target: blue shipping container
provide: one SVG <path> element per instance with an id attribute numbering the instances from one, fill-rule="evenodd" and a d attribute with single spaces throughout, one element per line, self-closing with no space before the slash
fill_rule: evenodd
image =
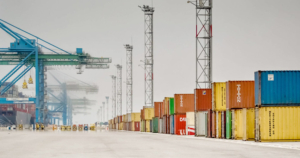
<path id="1" fill-rule="evenodd" d="M 170 134 L 174 134 L 174 115 L 170 115 Z"/>
<path id="2" fill-rule="evenodd" d="M 257 71 L 259 72 L 255 72 L 255 102 L 256 106 L 292 106 L 299 105 L 300 107 L 300 71 Z"/>

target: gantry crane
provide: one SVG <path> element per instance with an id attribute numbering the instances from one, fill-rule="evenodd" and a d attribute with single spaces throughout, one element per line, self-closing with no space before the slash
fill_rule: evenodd
<path id="1" fill-rule="evenodd" d="M 91 56 L 83 51 L 82 48 L 77 48 L 75 53 L 71 53 L 52 44 L 32 34 L 1 19 L 0 20 L 0 28 L 16 40 L 14 42 L 10 43 L 10 47 L 6 48 L 0 48 L 0 65 L 17 65 L 10 71 L 0 81 L 0 86 L 11 77 L 15 74 L 18 74 L 0 93 L 2 95 L 28 72 L 29 72 L 31 68 L 35 67 L 35 93 L 36 98 L 29 98 L 36 103 L 36 118 L 35 122 L 44 122 L 44 114 L 47 109 L 45 105 L 45 94 L 48 95 L 45 91 L 45 76 L 44 72 L 46 66 L 54 66 L 71 65 L 75 66 L 79 70 L 78 74 L 82 73 L 82 68 L 84 65 L 86 69 L 105 69 L 109 68 L 109 63 L 111 63 L 111 58 L 96 58 Z M 42 48 L 47 50 L 52 53 L 43 53 Z M 27 67 L 24 70 L 20 70 L 23 66 Z M 25 34 L 29 37 L 27 37 L 21 34 Z M 62 53 L 58 52 L 57 50 L 61 51 Z M 16 72 L 21 71 L 20 74 Z"/>

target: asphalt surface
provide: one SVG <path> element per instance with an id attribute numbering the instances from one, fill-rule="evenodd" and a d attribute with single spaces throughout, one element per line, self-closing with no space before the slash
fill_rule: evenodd
<path id="1" fill-rule="evenodd" d="M 272 143 L 259 143 L 248 141 L 215 139 L 189 136 L 180 136 L 161 134 L 122 131 L 92 131 L 84 132 L 50 131 L 25 131 L 0 131 L 0 158 L 47 158 L 53 157 L 58 158 L 99 158 L 103 157 L 108 158 L 134 158 L 147 157 L 186 158 L 195 157 L 210 158 L 264 158 L 268 157 L 275 158 L 300 158 L 300 142 Z"/>

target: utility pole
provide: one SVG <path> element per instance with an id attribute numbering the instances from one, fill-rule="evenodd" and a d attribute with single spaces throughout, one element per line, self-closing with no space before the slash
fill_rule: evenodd
<path id="1" fill-rule="evenodd" d="M 133 98 L 132 87 L 133 82 L 132 79 L 132 54 L 133 46 L 128 44 L 125 45 L 126 51 L 126 113 L 132 113 L 132 108 L 133 110 L 132 103 L 132 96 Z"/>
<path id="2" fill-rule="evenodd" d="M 113 120 L 115 116 L 116 118 L 116 76 L 112 75 L 111 78 L 112 76 L 112 98 L 111 96 L 112 102 L 112 118 Z"/>
<path id="3" fill-rule="evenodd" d="M 196 9 L 196 63 L 196 88 L 211 88 L 212 78 L 212 0 L 197 0 L 195 1 L 188 1 L 188 3 L 190 3 L 194 5 Z"/>
<path id="4" fill-rule="evenodd" d="M 105 102 L 102 102 L 103 106 L 102 107 L 102 116 L 101 119 L 102 117 L 102 122 L 105 122 Z"/>
<path id="5" fill-rule="evenodd" d="M 118 65 L 120 64 L 116 65 L 117 69 L 117 116 L 121 116 L 122 114 L 122 65 Z"/>
<path id="6" fill-rule="evenodd" d="M 153 103 L 153 18 L 154 8 L 152 7 L 147 6 L 143 5 L 143 7 L 139 6 L 141 8 L 144 13 L 144 40 L 145 44 L 144 46 L 145 56 L 144 61 L 145 79 L 145 106 L 154 106 Z"/>
<path id="7" fill-rule="evenodd" d="M 107 116 L 106 119 L 108 122 L 109 118 L 109 96 L 106 96 L 106 107 L 107 111 L 106 109 Z"/>

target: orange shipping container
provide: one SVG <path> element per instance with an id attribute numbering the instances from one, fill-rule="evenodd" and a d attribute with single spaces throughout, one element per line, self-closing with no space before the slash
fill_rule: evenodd
<path id="1" fill-rule="evenodd" d="M 187 112 L 194 112 L 194 94 L 175 94 L 174 97 L 174 113 L 177 114 L 185 114 Z"/>
<path id="2" fill-rule="evenodd" d="M 164 102 L 161 102 L 160 110 L 161 108 L 160 113 L 160 118 L 163 118 L 164 112 Z"/>
<path id="3" fill-rule="evenodd" d="M 226 87 L 227 87 L 226 98 L 226 107 L 227 109 L 242 108 L 254 108 L 255 106 L 255 91 L 254 81 L 228 81 Z"/>
<path id="4" fill-rule="evenodd" d="M 144 111 L 145 110 L 141 109 L 141 120 L 144 120 Z"/>
<path id="5" fill-rule="evenodd" d="M 195 89 L 195 95 L 196 111 L 206 111 L 212 109 L 212 90 L 210 89 Z"/>
<path id="6" fill-rule="evenodd" d="M 164 102 L 164 114 L 162 115 L 166 115 L 169 116 L 169 99 L 172 97 L 165 97 Z"/>
<path id="7" fill-rule="evenodd" d="M 161 106 L 162 102 L 154 102 L 154 117 L 160 117 Z"/>

